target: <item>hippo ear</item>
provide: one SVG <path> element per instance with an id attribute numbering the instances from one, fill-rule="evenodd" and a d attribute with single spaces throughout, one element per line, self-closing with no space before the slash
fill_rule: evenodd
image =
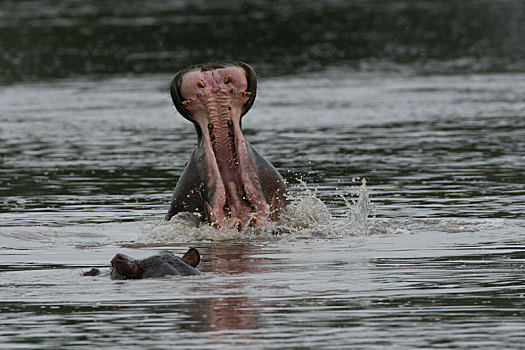
<path id="1" fill-rule="evenodd" d="M 253 68 L 249 65 L 243 62 L 239 61 L 233 61 L 232 64 L 242 67 L 245 71 L 248 84 L 246 91 L 250 93 L 250 96 L 244 107 L 241 115 L 244 116 L 252 106 L 254 102 L 256 96 L 257 88 L 257 81 L 256 74 Z"/>
<path id="2" fill-rule="evenodd" d="M 192 66 L 177 72 L 170 85 L 170 92 L 174 105 L 179 113 L 185 118 L 193 122 L 188 111 L 183 107 L 182 102 L 183 101 L 179 91 L 182 81 L 182 76 L 192 70 L 197 68 L 197 66 Z"/>
<path id="3" fill-rule="evenodd" d="M 197 249 L 193 248 L 190 248 L 184 255 L 181 259 L 183 261 L 189 265 L 193 267 L 195 267 L 199 264 L 200 260 L 200 254 Z"/>

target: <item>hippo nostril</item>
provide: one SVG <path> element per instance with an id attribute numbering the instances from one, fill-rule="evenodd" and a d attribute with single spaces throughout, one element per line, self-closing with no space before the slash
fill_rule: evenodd
<path id="1" fill-rule="evenodd" d="M 187 108 L 189 104 L 191 104 L 192 101 L 189 99 L 187 99 L 182 102 L 183 107 Z"/>
<path id="2" fill-rule="evenodd" d="M 202 93 L 199 92 L 196 94 L 197 98 L 202 98 L 203 97 Z"/>
<path id="3" fill-rule="evenodd" d="M 203 88 L 207 85 L 201 80 L 200 79 L 197 83 L 198 87 Z"/>
<path id="4" fill-rule="evenodd" d="M 247 97 L 250 97 L 252 93 L 248 91 L 244 91 L 246 92 L 243 92 L 243 95 Z"/>

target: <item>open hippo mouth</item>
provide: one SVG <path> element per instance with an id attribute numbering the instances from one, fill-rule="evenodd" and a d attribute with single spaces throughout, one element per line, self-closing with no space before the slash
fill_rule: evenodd
<path id="1" fill-rule="evenodd" d="M 252 106 L 255 98 L 257 83 L 255 73 L 251 67 L 241 62 L 214 62 L 190 67 L 177 73 L 173 80 L 170 88 L 173 101 L 181 115 L 195 124 L 199 140 L 197 152 L 200 176 L 205 187 L 202 205 L 206 220 L 216 227 L 223 226 L 240 228 L 264 223 L 269 220 L 276 220 L 283 193 L 278 194 L 280 188 L 284 189 L 283 179 L 271 165 L 263 165 L 257 164 L 261 158 L 246 141 L 241 129 L 241 119 Z M 276 186 L 266 185 L 267 180 L 261 181 L 260 176 L 273 171 L 268 166 L 278 175 L 271 174 L 280 185 Z M 201 212 L 201 207 L 195 210 Z"/>

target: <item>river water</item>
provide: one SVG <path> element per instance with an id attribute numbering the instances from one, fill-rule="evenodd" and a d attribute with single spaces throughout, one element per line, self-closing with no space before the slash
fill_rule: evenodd
<path id="1" fill-rule="evenodd" d="M 0 114 L 0 346 L 4 348 L 90 349 L 100 345 L 121 348 L 266 349 L 473 348 L 478 349 L 521 348 L 525 340 L 525 52 L 517 43 L 524 31 L 523 2 L 435 2 L 388 1 L 356 2 L 295 2 L 291 5 L 276 5 L 269 1 L 233 2 L 228 6 L 205 1 L 157 2 L 146 9 L 135 4 L 64 1 L 59 7 L 51 1 L 0 2 L 1 73 Z M 287 181 L 292 199 L 277 230 L 220 231 L 179 220 L 163 222 L 175 183 L 197 142 L 193 126 L 174 112 L 167 89 L 174 73 L 186 65 L 222 58 L 246 60 L 260 75 L 256 104 L 243 120 L 246 139 L 277 167 Z M 106 269 L 117 251 L 140 259 L 166 248 L 180 255 L 193 246 L 202 253 L 201 275 L 116 282 L 104 277 L 83 277 L 81 272 L 93 267 Z"/>

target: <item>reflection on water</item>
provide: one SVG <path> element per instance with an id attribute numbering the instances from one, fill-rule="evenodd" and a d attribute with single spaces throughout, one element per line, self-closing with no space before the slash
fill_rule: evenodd
<path id="1" fill-rule="evenodd" d="M 50 262 L 40 269 L 2 272 L 0 313 L 2 345 L 18 343 L 30 348 L 54 347 L 69 348 L 116 344 L 133 347 L 194 347 L 273 348 L 292 347 L 336 348 L 353 347 L 430 347 L 465 348 L 473 345 L 477 348 L 520 348 L 523 341 L 524 294 L 523 263 L 523 224 L 495 220 L 475 221 L 434 220 L 409 223 L 406 233 L 352 237 L 340 239 L 300 239 L 270 243 L 201 242 L 194 245 L 203 253 L 202 276 L 115 282 L 103 277 L 81 277 L 77 264 L 58 265 L 61 260 L 74 261 L 72 256 L 107 256 L 107 262 L 115 249 L 109 246 L 91 251 L 60 247 L 51 252 L 33 251 L 31 259 Z M 152 249 L 120 249 L 134 256 L 148 256 Z M 389 220 L 371 223 L 391 231 Z M 439 231 L 439 225 L 456 230 L 453 234 Z M 186 247 L 171 247 L 182 252 Z"/>
<path id="2" fill-rule="evenodd" d="M 236 245 L 219 246 L 208 251 L 208 256 L 213 257 L 205 267 L 223 276 L 227 274 L 229 278 L 219 280 L 202 288 L 214 294 L 212 298 L 203 303 L 200 311 L 194 311 L 203 319 L 197 324 L 196 331 L 212 332 L 232 330 L 240 330 L 257 329 L 261 326 L 259 320 L 259 307 L 252 298 L 248 297 L 245 292 L 248 282 L 244 279 L 243 275 L 263 273 L 261 266 L 262 259 L 251 256 L 258 253 L 257 248 L 249 244 L 234 244 Z M 217 341 L 221 341 L 222 335 L 219 335 Z M 241 345 L 244 337 L 239 337 Z M 214 342 L 213 336 L 209 341 Z"/>

